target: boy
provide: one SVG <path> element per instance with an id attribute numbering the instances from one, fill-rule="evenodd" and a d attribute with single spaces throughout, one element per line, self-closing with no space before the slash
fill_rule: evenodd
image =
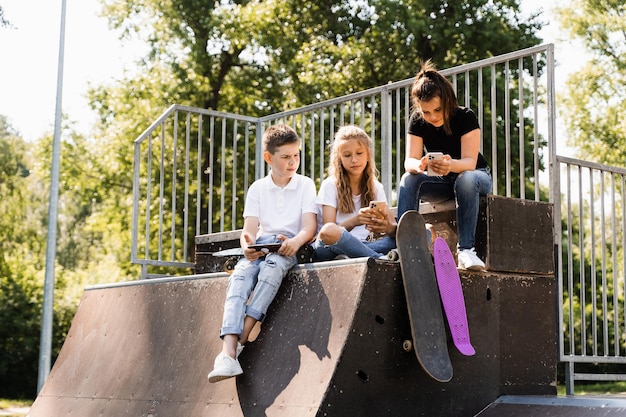
<path id="1" fill-rule="evenodd" d="M 296 254 L 301 246 L 312 240 L 317 228 L 316 188 L 312 180 L 297 173 L 300 160 L 300 140 L 296 132 L 287 125 L 281 124 L 268 127 L 263 136 L 264 161 L 271 167 L 269 175 L 254 182 L 248 190 L 244 208 L 244 224 L 240 240 L 244 255 L 237 264 L 229 280 L 220 335 L 223 341 L 222 352 L 215 358 L 214 369 L 208 374 L 209 382 L 216 382 L 244 373 L 237 359 L 256 322 L 263 321 L 267 310 L 288 271 L 297 263 Z M 249 244 L 283 242 L 278 252 L 268 254 L 252 249 Z M 251 300 L 247 302 L 252 292 Z"/>

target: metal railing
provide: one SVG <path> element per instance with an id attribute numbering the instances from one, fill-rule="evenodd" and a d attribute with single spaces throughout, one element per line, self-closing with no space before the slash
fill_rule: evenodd
<path id="1" fill-rule="evenodd" d="M 558 274 L 560 310 L 560 361 L 566 362 L 566 392 L 573 395 L 575 380 L 626 381 L 626 374 L 606 371 L 606 364 L 626 364 L 626 312 L 624 298 L 626 287 L 626 259 L 624 251 L 626 244 L 626 169 L 557 156 L 560 172 L 560 188 L 562 201 L 556 201 L 554 206 L 563 212 L 556 217 L 563 244 L 559 246 L 560 252 Z M 575 371 L 576 366 L 586 368 L 587 372 Z"/>
<path id="2" fill-rule="evenodd" d="M 474 108 L 481 126 L 481 151 L 490 163 L 494 180 L 493 194 L 554 203 L 554 239 L 557 256 L 559 319 L 559 359 L 566 363 L 567 394 L 574 394 L 574 380 L 625 380 L 624 375 L 574 371 L 591 364 L 616 365 L 626 364 L 625 259 L 625 170 L 557 156 L 555 142 L 554 45 L 544 45 L 440 71 L 455 85 L 460 104 Z M 318 185 L 325 176 L 329 146 L 338 127 L 347 123 L 362 126 L 374 138 L 377 167 L 391 205 L 396 204 L 398 183 L 403 171 L 406 127 L 410 111 L 409 89 L 413 78 L 260 118 L 250 117 L 177 105 L 171 107 L 135 140 L 131 262 L 141 265 L 141 278 L 194 269 L 194 236 L 242 228 L 243 203 L 248 185 L 265 174 L 266 167 L 262 157 L 261 138 L 268 125 L 283 122 L 293 126 L 302 139 L 301 173 L 314 179 Z"/>
<path id="3" fill-rule="evenodd" d="M 248 185 L 265 173 L 260 139 L 266 127 L 279 122 L 289 123 L 302 138 L 301 173 L 314 179 L 318 185 L 325 176 L 329 145 L 337 128 L 345 124 L 356 124 L 364 128 L 374 140 L 377 165 L 390 205 L 396 203 L 398 183 L 403 172 L 406 128 L 411 108 L 409 93 L 413 78 L 264 117 L 256 118 L 177 105 L 171 106 L 135 140 L 131 262 L 141 265 L 143 278 L 151 275 L 149 268 L 161 274 L 180 268 L 193 268 L 194 236 L 231 230 L 242 227 L 243 202 Z M 540 176 L 549 174 L 554 160 L 554 57 L 553 44 L 527 49 L 440 71 L 455 85 L 460 104 L 475 109 L 481 126 L 481 150 L 490 163 L 494 181 L 493 194 L 547 201 L 549 185 L 540 185 Z"/>

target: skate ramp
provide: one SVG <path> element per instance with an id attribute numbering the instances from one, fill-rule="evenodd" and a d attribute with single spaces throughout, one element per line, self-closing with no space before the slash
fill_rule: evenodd
<path id="1" fill-rule="evenodd" d="M 449 340 L 448 347 L 455 374 L 449 383 L 436 382 L 422 370 L 413 351 L 405 351 L 402 346 L 411 336 L 400 269 L 398 263 L 359 259 L 299 265 L 285 279 L 256 340 L 248 344 L 239 358 L 245 373 L 239 377 L 210 385 L 206 377 L 222 344 L 218 336 L 228 275 L 221 273 L 169 279 L 144 280 L 130 283 L 87 288 L 65 342 L 46 383 L 32 407 L 31 417 L 82 416 L 184 417 L 207 416 L 421 416 L 472 417 L 503 395 L 555 395 L 556 371 L 555 296 L 553 276 L 487 273 L 463 273 L 461 277 L 475 356 L 462 356 Z"/>
<path id="2" fill-rule="evenodd" d="M 49 377 L 30 411 L 30 416 L 50 417 L 71 415 L 88 416 L 222 416 L 262 415 L 273 410 L 283 415 L 303 416 L 316 414 L 338 361 L 358 306 L 367 268 L 366 262 L 329 266 L 290 273 L 275 301 L 280 304 L 278 321 L 268 319 L 260 330 L 265 336 L 262 349 L 260 340 L 250 343 L 242 355 L 243 377 L 214 384 L 208 383 L 207 374 L 221 348 L 219 332 L 228 277 L 225 273 L 174 279 L 147 280 L 118 285 L 91 287 L 85 291 L 68 335 Z"/>

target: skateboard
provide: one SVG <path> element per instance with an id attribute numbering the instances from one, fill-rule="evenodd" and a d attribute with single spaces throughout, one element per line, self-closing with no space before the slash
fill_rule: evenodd
<path id="1" fill-rule="evenodd" d="M 225 259 L 222 265 L 222 270 L 228 274 L 232 274 L 237 263 L 240 258 L 243 257 L 243 249 L 239 247 L 235 248 L 227 249 L 211 253 L 212 256 Z"/>
<path id="2" fill-rule="evenodd" d="M 453 341 L 456 347 L 463 355 L 470 356 L 475 355 L 475 350 L 471 344 L 468 324 L 463 292 L 460 279 L 453 256 L 446 242 L 443 238 L 439 237 L 435 240 L 434 247 L 434 260 L 436 275 L 442 302 Z"/>
<path id="3" fill-rule="evenodd" d="M 396 234 L 397 250 L 399 257 L 415 353 L 422 368 L 434 379 L 441 382 L 447 382 L 451 380 L 453 374 L 452 365 L 449 357 L 445 330 L 439 292 L 425 230 L 425 224 L 423 218 L 419 212 L 412 210 L 404 213 L 399 221 Z"/>
<path id="4" fill-rule="evenodd" d="M 222 266 L 223 271 L 231 275 L 239 259 L 244 256 L 242 248 L 238 247 L 236 248 L 227 249 L 211 253 L 212 257 L 226 258 Z M 313 255 L 314 251 L 311 245 L 305 244 L 300 248 L 296 254 L 297 259 L 299 264 L 313 262 Z M 277 251 L 281 244 L 259 244 L 257 245 L 252 245 L 249 247 L 255 247 L 266 254 Z"/>

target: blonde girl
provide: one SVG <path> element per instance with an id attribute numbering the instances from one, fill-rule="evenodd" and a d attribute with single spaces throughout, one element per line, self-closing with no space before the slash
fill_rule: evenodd
<path id="1" fill-rule="evenodd" d="M 350 257 L 385 257 L 390 250 L 396 247 L 395 238 L 396 222 L 386 205 L 381 209 L 368 207 L 372 201 L 386 201 L 386 196 L 382 185 L 377 178 L 377 171 L 373 155 L 373 145 L 372 140 L 367 133 L 357 126 L 349 125 L 340 128 L 336 134 L 331 148 L 330 161 L 327 178 L 322 182 L 316 201 L 319 209 L 318 220 L 322 223 L 314 246 L 316 260 L 330 260 L 339 256 Z"/>

